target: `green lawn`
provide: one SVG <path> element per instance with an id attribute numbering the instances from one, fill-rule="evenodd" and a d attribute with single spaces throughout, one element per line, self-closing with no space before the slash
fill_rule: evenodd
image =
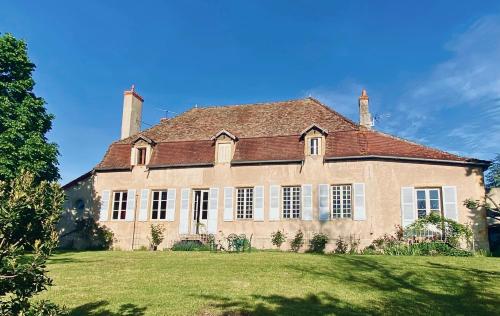
<path id="1" fill-rule="evenodd" d="M 200 252 L 117 252 L 87 252 L 58 254 L 51 259 L 49 269 L 55 285 L 40 297 L 49 299 L 70 309 L 72 315 L 298 315 L 313 315 L 404 314 L 408 315 L 441 314 L 483 315 L 500 314 L 500 258 L 404 257 L 374 256 L 341 256 L 267 252 L 236 254 Z"/>

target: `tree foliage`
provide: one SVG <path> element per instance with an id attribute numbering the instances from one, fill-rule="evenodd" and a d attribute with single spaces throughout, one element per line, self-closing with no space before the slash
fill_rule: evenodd
<path id="1" fill-rule="evenodd" d="M 58 149 L 56 145 L 47 141 L 46 135 L 52 126 L 53 115 L 46 112 L 44 100 L 34 94 L 33 90 L 35 83 L 31 76 L 36 66 L 29 59 L 27 52 L 27 46 L 24 41 L 18 40 L 8 33 L 0 37 L 0 180 L 7 180 L 15 178 L 22 170 L 29 171 L 34 174 L 37 180 L 46 180 L 50 181 L 59 179 L 57 164 Z"/>
<path id="2" fill-rule="evenodd" d="M 485 177 L 486 181 L 486 185 L 489 187 L 500 187 L 500 154 L 498 154 L 493 161 L 487 172 Z"/>
<path id="3" fill-rule="evenodd" d="M 27 315 L 33 313 L 29 300 L 33 295 L 45 289 L 52 281 L 46 274 L 45 262 L 57 245 L 58 239 L 58 234 L 56 226 L 60 216 L 64 198 L 64 192 L 57 183 L 45 181 L 37 182 L 32 174 L 24 173 L 8 182 L 0 181 L 0 307 L 0 315 Z"/>

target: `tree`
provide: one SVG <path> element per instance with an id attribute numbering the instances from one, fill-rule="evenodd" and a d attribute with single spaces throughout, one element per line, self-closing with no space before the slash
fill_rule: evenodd
<path id="1" fill-rule="evenodd" d="M 0 315 L 31 315 L 37 310 L 44 310 L 51 311 L 44 314 L 52 315 L 58 308 L 54 305 L 46 303 L 39 305 L 31 306 L 29 299 L 35 294 L 44 290 L 52 281 L 46 274 L 45 262 L 57 245 L 58 239 L 57 225 L 64 200 L 64 192 L 57 183 L 45 181 L 37 182 L 32 174 L 24 173 L 8 182 L 0 181 Z"/>
<path id="2" fill-rule="evenodd" d="M 9 34 L 0 36 L 0 180 L 7 180 L 15 178 L 23 170 L 29 171 L 34 174 L 37 181 L 44 180 L 51 181 L 59 179 L 57 164 L 58 149 L 56 144 L 48 142 L 46 136 L 52 125 L 53 115 L 46 112 L 44 100 L 34 94 L 33 89 L 35 84 L 32 76 L 35 66 L 29 59 L 27 52 L 27 46 L 25 42 L 15 38 Z"/>
<path id="3" fill-rule="evenodd" d="M 486 185 L 489 187 L 500 187 L 500 154 L 498 154 L 493 161 L 493 162 L 489 168 L 485 177 L 486 179 Z"/>

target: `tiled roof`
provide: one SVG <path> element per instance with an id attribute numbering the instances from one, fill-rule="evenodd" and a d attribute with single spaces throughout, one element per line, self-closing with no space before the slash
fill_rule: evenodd
<path id="1" fill-rule="evenodd" d="M 194 140 L 208 140 L 221 130 L 225 130 L 240 138 L 298 135 L 306 128 L 314 123 L 330 131 L 343 130 L 354 130 L 358 128 L 357 124 L 351 121 L 314 99 L 310 98 L 287 101 L 242 105 L 195 108 L 169 120 L 164 120 L 157 125 L 140 133 L 158 143 L 162 142 Z M 138 135 L 134 135 L 117 143 L 131 143 Z"/>
<path id="2" fill-rule="evenodd" d="M 223 129 L 237 137 L 233 163 L 272 161 L 299 161 L 304 159 L 304 143 L 299 135 L 303 130 L 314 124 L 328 131 L 326 138 L 326 159 L 374 157 L 385 157 L 442 160 L 453 162 L 473 162 L 478 160 L 468 159 L 378 132 L 364 129 L 312 98 L 297 100 L 249 105 L 200 108 L 194 108 L 174 118 L 164 121 L 153 127 L 129 138 L 113 143 L 109 148 L 103 160 L 95 169 L 130 169 L 130 144 L 141 134 L 156 143 L 148 167 L 161 167 L 195 165 L 210 165 L 214 163 L 215 154 L 214 141 L 210 138 Z"/>

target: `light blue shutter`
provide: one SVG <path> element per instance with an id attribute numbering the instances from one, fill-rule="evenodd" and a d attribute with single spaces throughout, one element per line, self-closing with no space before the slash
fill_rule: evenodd
<path id="1" fill-rule="evenodd" d="M 147 221 L 148 217 L 148 205 L 149 189 L 142 189 L 141 191 L 140 208 L 138 216 L 138 221 Z"/>
<path id="2" fill-rule="evenodd" d="M 330 186 L 327 184 L 319 184 L 318 187 L 318 200 L 319 216 L 319 220 L 324 221 L 329 220 L 330 216 L 329 205 L 329 190 Z"/>
<path id="3" fill-rule="evenodd" d="M 459 217 L 458 216 L 457 197 L 457 193 L 456 186 L 444 186 L 442 187 L 443 201 L 443 212 L 445 217 L 451 219 L 455 221 L 458 221 Z"/>
<path id="4" fill-rule="evenodd" d="M 280 208 L 280 186 L 278 185 L 271 185 L 270 188 L 269 209 L 269 220 L 272 221 L 278 221 L 280 218 L 279 210 Z"/>
<path id="5" fill-rule="evenodd" d="M 167 209 L 166 220 L 169 221 L 174 221 L 175 219 L 175 205 L 176 193 L 176 189 L 168 189 L 167 192 Z"/>
<path id="6" fill-rule="evenodd" d="M 224 190 L 224 213 L 223 220 L 226 221 L 233 221 L 233 191 L 234 191 L 233 187 L 225 187 Z"/>
<path id="7" fill-rule="evenodd" d="M 412 187 L 401 187 L 401 204 L 402 220 L 402 224 L 403 228 L 411 224 L 415 221 L 416 217 L 415 205 L 414 188 Z"/>
<path id="8" fill-rule="evenodd" d="M 129 189 L 127 193 L 127 201 L 126 216 L 125 220 L 128 221 L 134 221 L 135 213 L 135 206 L 136 208 L 135 198 L 136 190 L 134 189 Z"/>
<path id="9" fill-rule="evenodd" d="M 353 184 L 354 204 L 354 210 L 353 219 L 356 220 L 366 220 L 366 215 L 365 194 L 365 184 L 363 183 L 355 183 Z"/>
<path id="10" fill-rule="evenodd" d="M 101 194 L 101 204 L 100 208 L 99 221 L 106 221 L 108 220 L 109 208 L 110 190 L 103 190 Z"/>
<path id="11" fill-rule="evenodd" d="M 188 234 L 189 232 L 189 201 L 190 189 L 188 188 L 183 188 L 181 191 L 181 203 L 180 208 L 179 229 L 179 234 Z"/>
<path id="12" fill-rule="evenodd" d="M 254 189 L 254 194 L 255 192 L 254 199 L 255 204 L 254 207 L 254 220 L 257 221 L 264 221 L 264 187 L 262 186 L 256 186 Z"/>
<path id="13" fill-rule="evenodd" d="M 312 185 L 308 184 L 304 184 L 306 185 L 302 185 L 302 220 L 312 220 L 313 218 L 312 191 Z"/>
<path id="14" fill-rule="evenodd" d="M 208 209 L 207 232 L 210 234 L 216 234 L 217 232 L 218 214 L 218 193 L 219 189 L 217 188 L 210 188 L 209 191 L 209 202 Z"/>

